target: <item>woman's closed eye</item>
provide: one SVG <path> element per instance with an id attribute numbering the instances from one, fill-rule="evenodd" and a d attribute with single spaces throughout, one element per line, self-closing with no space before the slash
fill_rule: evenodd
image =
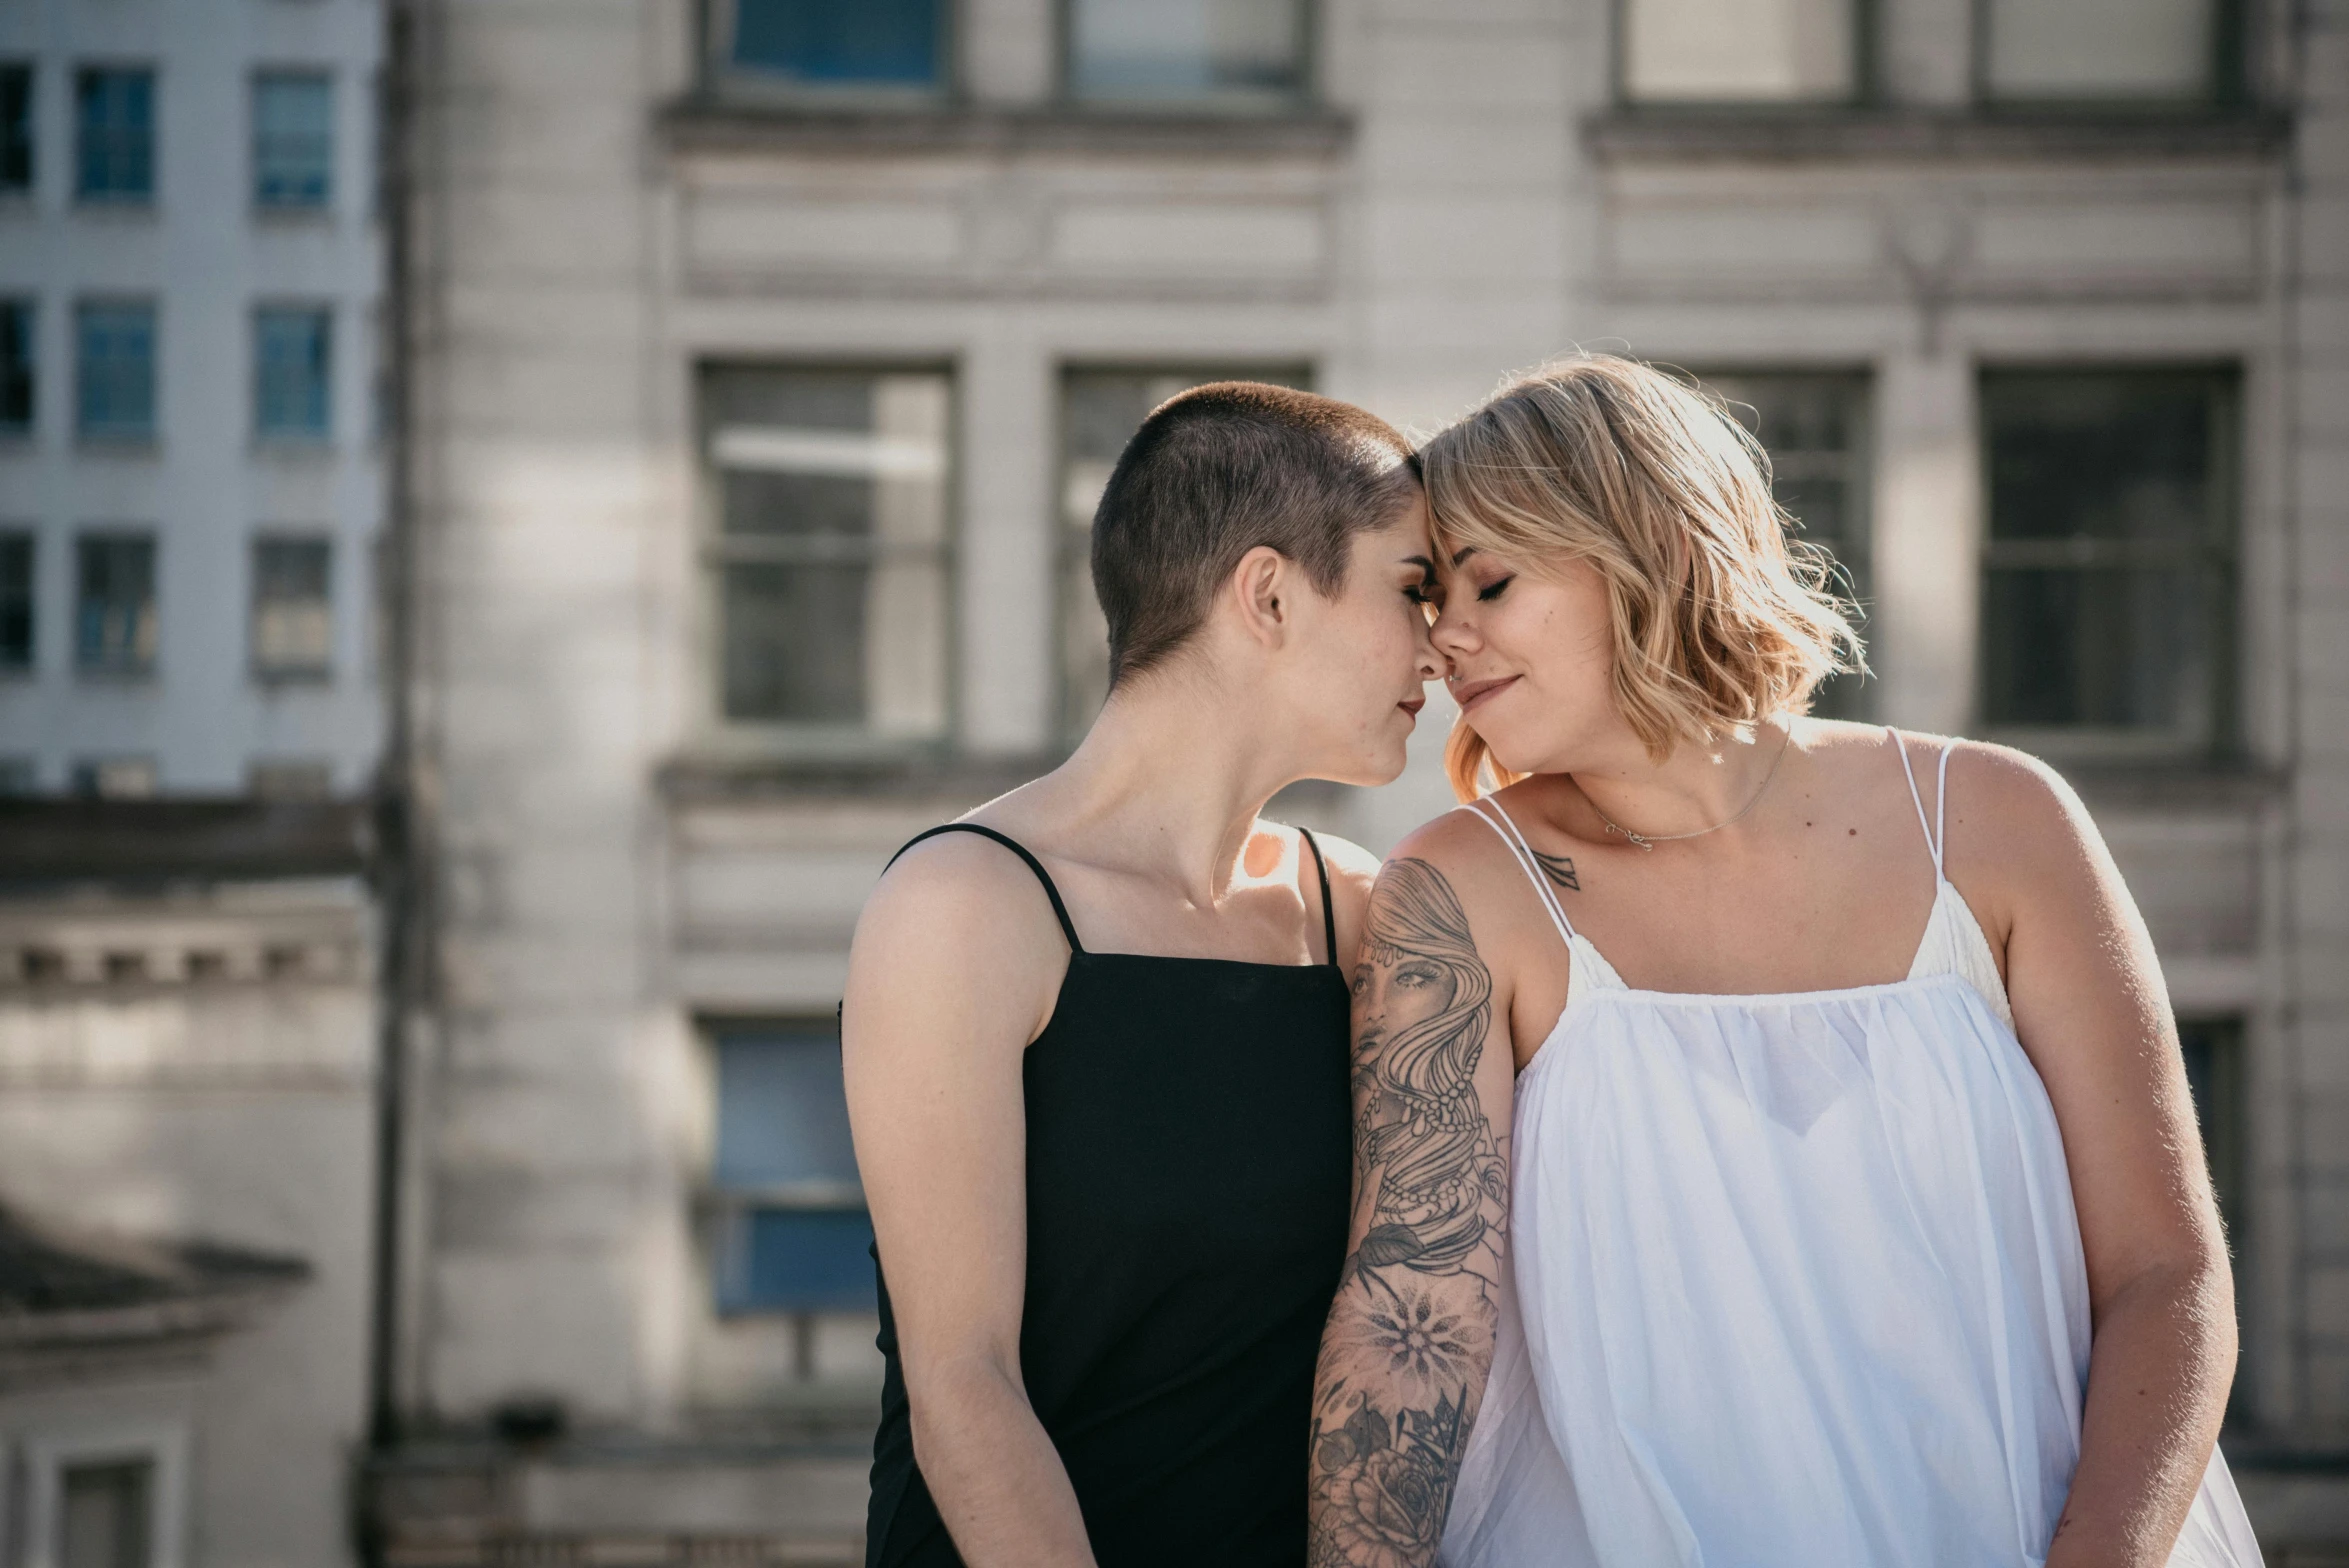
<path id="1" fill-rule="evenodd" d="M 1497 599 L 1515 578 L 1513 574 L 1498 579 L 1478 590 L 1477 596 L 1480 602 L 1489 602 Z"/>

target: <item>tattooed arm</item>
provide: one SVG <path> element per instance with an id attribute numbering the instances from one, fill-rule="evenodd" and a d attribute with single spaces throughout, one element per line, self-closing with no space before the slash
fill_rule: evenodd
<path id="1" fill-rule="evenodd" d="M 1355 1217 L 1344 1276 L 1327 1325 L 1317 1371 L 1310 1460 L 1311 1568 L 1423 1568 L 1433 1562 L 1468 1436 L 1490 1371 L 1507 1203 L 1506 1141 L 1514 1074 L 1505 1023 L 1494 1007 L 1492 979 L 1451 883 L 1430 860 L 1402 857 L 1386 865 L 1374 888 L 1354 981 Z"/>

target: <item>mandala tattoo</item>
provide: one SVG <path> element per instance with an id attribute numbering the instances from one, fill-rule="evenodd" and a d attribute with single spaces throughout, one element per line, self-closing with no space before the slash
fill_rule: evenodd
<path id="1" fill-rule="evenodd" d="M 1311 1443 L 1311 1568 L 1423 1568 L 1432 1563 L 1491 1358 L 1507 1192 L 1505 1158 L 1476 1093 L 1474 1078 L 1492 1023 L 1491 982 L 1453 888 L 1431 864 L 1408 858 L 1386 866 L 1373 893 L 1363 956 L 1353 979 L 1356 1181 L 1372 1198 L 1368 1226 L 1348 1259 L 1318 1363 Z"/>

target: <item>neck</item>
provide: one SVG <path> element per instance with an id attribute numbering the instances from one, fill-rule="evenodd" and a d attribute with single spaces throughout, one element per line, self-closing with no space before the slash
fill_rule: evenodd
<path id="1" fill-rule="evenodd" d="M 1043 805 L 1071 837 L 1100 848 L 1099 861 L 1176 885 L 1195 907 L 1219 903 L 1239 874 L 1244 849 L 1261 811 L 1274 793 L 1297 778 L 1282 743 L 1249 718 L 1251 704 L 1227 698 L 1207 678 L 1172 669 L 1115 690 L 1073 756 L 1042 783 L 1049 793 Z"/>
<path id="2" fill-rule="evenodd" d="M 1575 784 L 1603 817 L 1625 831 L 1652 838 L 1699 833 L 1724 826 L 1750 808 L 1793 741 L 1786 718 L 1774 717 L 1705 745 L 1682 744 L 1659 764 L 1639 752 L 1634 760 L 1577 768 L 1570 774 Z"/>

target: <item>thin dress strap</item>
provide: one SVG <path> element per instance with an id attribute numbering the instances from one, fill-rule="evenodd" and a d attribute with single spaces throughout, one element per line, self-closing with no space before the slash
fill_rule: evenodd
<path id="1" fill-rule="evenodd" d="M 1034 874 L 1047 896 L 1072 953 L 1080 954 L 1084 951 L 1057 887 L 1038 859 L 1025 847 L 1002 833 L 977 823 L 956 822 L 935 827 L 917 835 L 898 850 L 891 858 L 891 865 L 908 850 L 926 840 L 946 833 L 968 832 L 990 839 L 1014 852 Z"/>
<path id="2" fill-rule="evenodd" d="M 1528 878 L 1562 938 L 1571 946 L 1574 939 L 1573 929 L 1541 870 L 1538 859 L 1510 816 L 1497 800 L 1485 796 L 1465 807 L 1499 836 Z M 1483 808 L 1489 804 L 1493 811 L 1489 815 Z"/>
<path id="3" fill-rule="evenodd" d="M 1299 828 L 1300 835 L 1313 858 L 1320 884 L 1324 918 L 1326 962 L 1333 967 L 1338 964 L 1332 894 L 1325 860 L 1310 830 Z"/>
<path id="4" fill-rule="evenodd" d="M 1947 775 L 1950 759 L 1958 740 L 1953 737 L 1944 743 L 1939 760 L 1935 814 L 1934 843 L 1936 878 L 1945 877 L 1944 869 L 1946 846 L 1946 803 L 1948 794 Z"/>
<path id="5" fill-rule="evenodd" d="M 1892 739 L 1903 766 L 1922 831 L 1933 858 L 1937 882 L 1942 874 L 1942 853 L 1940 836 L 1933 821 L 1928 819 L 1903 737 L 1899 731 L 1888 728 L 1887 733 Z M 1947 752 L 1946 746 L 1942 754 L 1941 795 L 1945 797 Z M 1941 798 L 1937 797 L 1937 813 Z"/>

